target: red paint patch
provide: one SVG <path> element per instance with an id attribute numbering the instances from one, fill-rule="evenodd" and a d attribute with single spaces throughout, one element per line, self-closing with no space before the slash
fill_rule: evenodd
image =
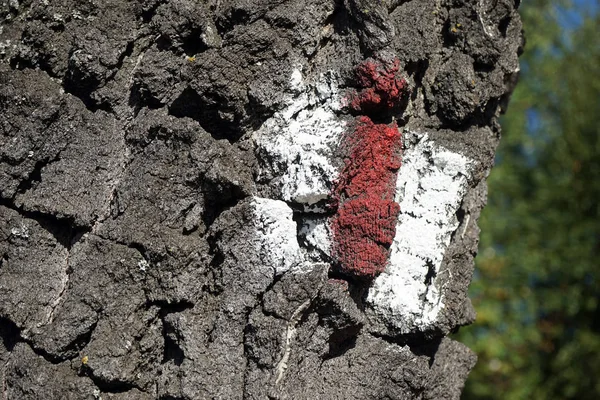
<path id="1" fill-rule="evenodd" d="M 373 278 L 385 269 L 389 253 L 389 248 L 395 235 L 395 228 L 400 209 L 398 204 L 394 201 L 397 173 L 401 163 L 401 135 L 396 125 L 376 124 L 367 116 L 362 116 L 357 119 L 357 126 L 347 137 L 348 153 L 346 163 L 341 173 L 335 188 L 334 196 L 338 209 L 332 225 L 334 244 L 334 255 L 339 263 L 340 272 L 363 278 Z M 370 61 L 361 64 L 358 69 L 362 91 L 352 96 L 351 107 L 357 110 L 390 109 L 396 106 L 405 87 L 405 80 L 396 77 L 400 63 L 396 60 L 390 69 Z"/>
<path id="2" fill-rule="evenodd" d="M 351 95 L 349 101 L 350 107 L 354 110 L 363 113 L 380 109 L 390 109 L 396 106 L 407 86 L 406 81 L 398 76 L 400 65 L 399 60 L 395 60 L 391 65 L 386 65 L 372 61 L 366 61 L 359 65 L 357 69 L 358 80 L 361 90 Z"/>
<path id="3" fill-rule="evenodd" d="M 339 208 L 333 223 L 334 253 L 340 264 L 341 272 L 355 276 L 373 277 L 384 270 L 388 256 L 388 249 L 392 242 L 395 232 L 395 226 L 400 209 L 398 204 L 394 202 L 396 178 L 400 163 L 401 136 L 396 125 L 375 124 L 367 117 L 360 117 L 358 126 L 349 138 L 350 144 L 350 154 L 336 187 L 336 198 L 339 202 Z"/>

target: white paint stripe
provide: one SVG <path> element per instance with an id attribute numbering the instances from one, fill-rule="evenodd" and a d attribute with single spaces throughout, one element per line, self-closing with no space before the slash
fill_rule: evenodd
<path id="1" fill-rule="evenodd" d="M 253 208 L 254 220 L 254 234 L 253 241 L 254 249 L 262 261 L 261 267 L 270 269 L 276 276 L 288 272 L 300 274 L 311 272 L 319 264 L 308 260 L 306 251 L 299 246 L 297 232 L 297 225 L 293 218 L 293 210 L 283 201 L 257 197 L 252 197 L 251 204 Z"/>
<path id="2" fill-rule="evenodd" d="M 254 208 L 256 233 L 254 245 L 257 252 L 266 267 L 273 268 L 277 275 L 286 272 L 299 264 L 303 259 L 300 247 L 297 240 L 296 228 L 296 224 L 293 220 L 293 210 L 283 201 L 255 197 L 251 200 Z"/>
<path id="3" fill-rule="evenodd" d="M 396 234 L 391 248 L 390 263 L 384 272 L 376 278 L 369 291 L 367 302 L 375 314 L 404 333 L 425 329 L 435 323 L 439 312 L 444 306 L 441 291 L 432 284 L 426 284 L 426 277 L 431 266 L 437 276 L 452 234 L 458 227 L 456 213 L 467 190 L 471 161 L 464 156 L 435 145 L 426 135 L 414 134 L 421 138 L 414 147 L 405 151 L 397 182 L 397 198 L 401 211 L 396 229 Z"/>
<path id="4" fill-rule="evenodd" d="M 259 179 L 266 177 L 274 178 L 271 184 L 278 189 L 280 200 L 292 201 L 308 205 L 314 204 L 328 197 L 337 172 L 331 161 L 346 124 L 337 118 L 335 111 L 340 108 L 339 94 L 337 87 L 337 76 L 332 72 L 322 75 L 316 85 L 307 85 L 303 80 L 301 71 L 297 69 L 291 74 L 290 85 L 295 94 L 289 97 L 287 107 L 265 122 L 253 136 L 258 153 L 264 155 L 258 157 L 261 164 Z"/>

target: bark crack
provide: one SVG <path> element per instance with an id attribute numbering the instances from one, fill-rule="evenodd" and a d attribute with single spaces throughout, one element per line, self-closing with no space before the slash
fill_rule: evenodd
<path id="1" fill-rule="evenodd" d="M 46 321 L 41 325 L 47 325 L 53 322 L 55 315 L 55 313 L 58 308 L 63 302 L 66 296 L 67 290 L 69 283 L 72 270 L 69 264 L 70 250 L 66 249 L 67 252 L 65 262 L 65 267 L 62 272 L 63 276 L 61 280 L 61 291 L 51 304 L 50 309 L 47 315 Z"/>

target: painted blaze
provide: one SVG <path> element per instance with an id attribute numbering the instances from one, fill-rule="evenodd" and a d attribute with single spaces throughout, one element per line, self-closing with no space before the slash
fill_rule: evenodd
<path id="1" fill-rule="evenodd" d="M 396 124 L 377 124 L 370 119 L 390 115 L 398 108 L 401 97 L 406 88 L 406 81 L 398 77 L 400 61 L 396 60 L 388 65 L 378 62 L 366 61 L 357 68 L 358 79 L 360 90 L 350 95 L 348 100 L 350 108 L 361 114 L 357 119 L 353 130 L 347 133 L 344 147 L 346 151 L 346 161 L 334 188 L 334 201 L 338 211 L 332 221 L 333 243 L 333 254 L 338 262 L 339 272 L 359 278 L 373 278 L 385 269 L 389 256 L 389 249 L 394 239 L 396 225 L 400 211 L 400 205 L 394 201 L 396 189 L 397 174 L 401 164 L 402 137 Z"/>
<path id="2" fill-rule="evenodd" d="M 405 130 L 401 136 L 391 118 L 400 113 L 406 94 L 406 82 L 398 77 L 400 64 L 396 61 L 385 64 L 368 61 L 357 67 L 358 89 L 341 99 L 339 85 L 343 80 L 338 72 L 328 71 L 312 81 L 306 80 L 298 66 L 290 80 L 291 93 L 286 97 L 286 106 L 263 124 L 253 135 L 258 159 L 257 181 L 269 183 L 258 193 L 270 198 L 256 202 L 256 244 L 266 265 L 275 266 L 275 273 L 302 273 L 312 270 L 316 261 L 329 263 L 334 257 L 333 268 L 359 278 L 368 286 L 364 312 L 398 332 L 405 333 L 435 329 L 440 311 L 444 308 L 444 285 L 452 275 L 450 270 L 441 270 L 443 259 L 452 237 L 459 225 L 457 213 L 468 190 L 475 162 L 462 154 L 439 145 L 425 131 Z M 351 122 L 339 117 L 345 107 L 357 117 Z M 283 253 L 286 261 L 293 252 L 299 253 L 292 263 L 278 263 Z M 341 153 L 347 161 L 340 169 L 333 160 Z M 295 219 L 293 207 L 304 210 Z M 320 207 L 328 201 L 332 208 Z"/>

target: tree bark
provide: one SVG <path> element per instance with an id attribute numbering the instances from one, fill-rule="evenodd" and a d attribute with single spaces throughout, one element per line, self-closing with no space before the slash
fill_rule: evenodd
<path id="1" fill-rule="evenodd" d="M 477 219 L 486 199 L 485 179 L 491 167 L 501 131 L 497 121 L 516 80 L 522 31 L 516 1 L 502 0 L 210 0 L 62 0 L 52 1 L 0 0 L 0 256 L 0 399 L 458 399 L 476 355 L 446 336 L 476 317 L 467 294 L 478 240 Z"/>

